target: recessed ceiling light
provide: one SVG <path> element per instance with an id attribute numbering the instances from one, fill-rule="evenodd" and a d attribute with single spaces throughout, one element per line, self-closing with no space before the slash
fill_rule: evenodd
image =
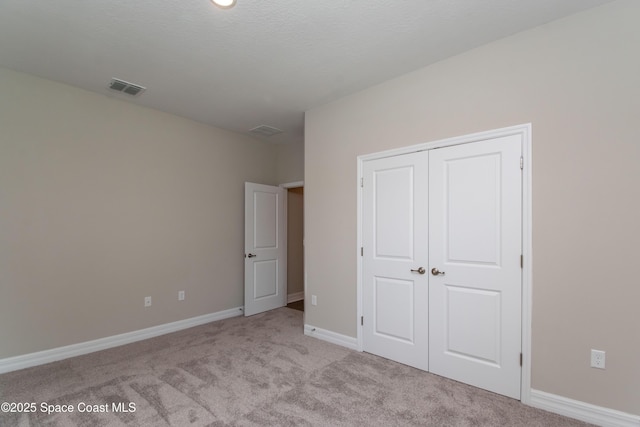
<path id="1" fill-rule="evenodd" d="M 224 9 L 232 8 L 235 4 L 237 0 L 211 0 L 212 3 L 217 6 Z"/>

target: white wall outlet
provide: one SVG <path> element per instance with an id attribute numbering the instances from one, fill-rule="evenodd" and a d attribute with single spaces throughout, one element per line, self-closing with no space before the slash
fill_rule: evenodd
<path id="1" fill-rule="evenodd" d="M 178 299 L 179 301 L 183 301 L 185 298 L 185 291 L 179 291 L 178 294 Z"/>
<path id="2" fill-rule="evenodd" d="M 152 300 L 151 296 L 148 296 L 144 298 L 144 306 L 146 307 L 150 307 L 152 304 Z"/>
<path id="3" fill-rule="evenodd" d="M 312 295 L 311 298 L 311 304 L 314 306 L 318 305 L 317 304 L 317 297 L 316 295 Z"/>
<path id="4" fill-rule="evenodd" d="M 595 368 L 604 369 L 605 369 L 605 358 L 606 354 L 605 351 L 591 349 L 591 367 Z"/>

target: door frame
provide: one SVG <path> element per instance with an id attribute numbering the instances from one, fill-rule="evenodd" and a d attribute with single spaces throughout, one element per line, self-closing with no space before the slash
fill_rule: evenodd
<path id="1" fill-rule="evenodd" d="M 456 145 L 477 142 L 506 136 L 519 135 L 522 142 L 523 171 L 522 178 L 522 249 L 523 253 L 522 286 L 522 353 L 523 357 L 521 375 L 521 396 L 520 401 L 529 405 L 531 401 L 531 332 L 532 310 L 532 160 L 531 151 L 532 127 L 531 123 L 518 125 L 450 138 L 358 156 L 357 163 L 357 243 L 356 251 L 357 257 L 357 312 L 356 323 L 358 351 L 363 351 L 363 333 L 360 319 L 363 314 L 363 308 L 362 269 L 363 265 L 361 253 L 362 243 L 362 183 L 364 162 L 377 159 L 408 154 L 415 152 Z"/>

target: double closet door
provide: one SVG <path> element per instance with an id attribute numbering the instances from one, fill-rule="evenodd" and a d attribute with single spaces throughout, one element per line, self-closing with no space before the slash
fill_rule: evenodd
<path id="1" fill-rule="evenodd" d="M 363 263 L 362 267 L 363 349 L 368 352 L 481 388 L 519 399 L 521 378 L 522 210 L 521 140 L 518 135 L 498 138 L 367 161 L 363 165 L 362 220 Z"/>

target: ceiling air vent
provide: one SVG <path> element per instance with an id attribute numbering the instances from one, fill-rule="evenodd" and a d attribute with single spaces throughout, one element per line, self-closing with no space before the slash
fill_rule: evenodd
<path id="1" fill-rule="evenodd" d="M 110 83 L 109 88 L 113 90 L 125 93 L 129 95 L 134 96 L 141 94 L 146 88 L 135 84 L 124 81 L 119 79 L 113 78 Z"/>
<path id="2" fill-rule="evenodd" d="M 283 131 L 279 129 L 272 127 L 264 125 L 260 125 L 260 126 L 254 128 L 248 131 L 252 134 L 263 137 L 270 137 L 277 134 L 283 133 Z"/>

